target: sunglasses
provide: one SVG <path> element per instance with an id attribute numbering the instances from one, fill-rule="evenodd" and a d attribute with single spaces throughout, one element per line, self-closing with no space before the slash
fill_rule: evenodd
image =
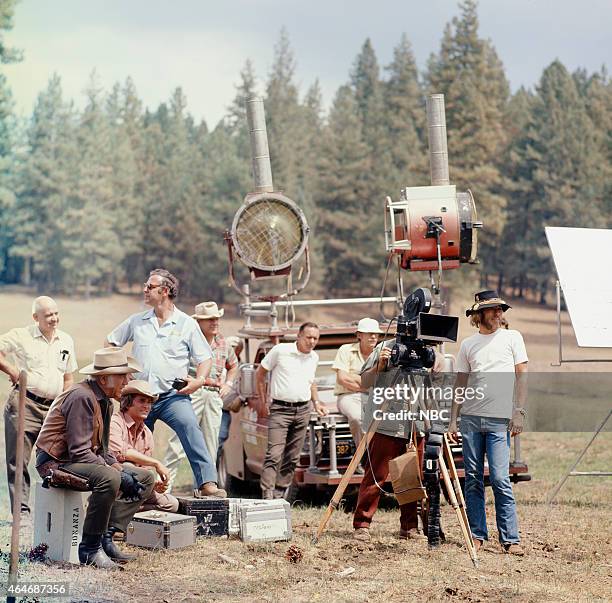
<path id="1" fill-rule="evenodd" d="M 155 285 L 144 283 L 143 286 L 144 290 L 147 291 L 151 291 L 157 288 L 164 287 L 164 285 L 163 284 Z"/>

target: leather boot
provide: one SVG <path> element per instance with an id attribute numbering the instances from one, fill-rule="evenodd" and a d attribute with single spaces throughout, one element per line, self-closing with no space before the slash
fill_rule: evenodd
<path id="1" fill-rule="evenodd" d="M 227 498 L 227 494 L 225 490 L 217 487 L 217 484 L 214 482 L 206 482 L 198 489 L 194 490 L 194 496 L 198 498 L 208 496 L 218 498 Z"/>
<path id="2" fill-rule="evenodd" d="M 83 534 L 81 543 L 79 544 L 78 551 L 79 560 L 82 565 L 89 565 L 101 569 L 122 569 L 107 556 L 102 547 L 101 542 L 102 535 Z"/>
<path id="3" fill-rule="evenodd" d="M 124 553 L 116 546 L 113 540 L 113 535 L 120 530 L 109 526 L 109 530 L 104 534 L 103 534 L 101 539 L 102 547 L 107 556 L 115 562 L 120 563 L 125 563 L 133 560 L 137 558 L 135 555 Z"/>

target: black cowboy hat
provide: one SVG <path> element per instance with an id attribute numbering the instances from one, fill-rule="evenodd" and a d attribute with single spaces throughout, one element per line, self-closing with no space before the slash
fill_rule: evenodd
<path id="1" fill-rule="evenodd" d="M 504 312 L 512 307 L 501 298 L 496 290 L 485 290 L 475 294 L 475 302 L 470 309 L 466 310 L 466 316 L 468 317 L 480 310 L 488 308 L 501 307 Z"/>

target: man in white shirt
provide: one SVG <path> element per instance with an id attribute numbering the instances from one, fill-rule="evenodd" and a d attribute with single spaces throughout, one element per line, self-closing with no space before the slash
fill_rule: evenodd
<path id="1" fill-rule="evenodd" d="M 319 357 L 314 351 L 319 338 L 319 327 L 311 322 L 305 322 L 299 328 L 296 343 L 281 343 L 273 347 L 263 359 L 256 373 L 257 388 L 260 400 L 260 413 L 268 417 L 268 444 L 260 481 L 263 499 L 282 498 L 286 490 L 291 484 L 296 466 L 303 446 L 309 420 L 312 402 L 318 415 L 327 415 L 327 410 L 318 400 L 318 393 L 315 381 L 315 375 Z M 270 372 L 269 392 L 265 379 Z M 268 398 L 271 402 L 268 409 Z"/>
<path id="2" fill-rule="evenodd" d="M 505 553 L 523 555 L 520 541 L 515 501 L 509 476 L 510 448 L 510 437 L 519 434 L 523 428 L 526 398 L 527 354 L 522 336 L 518 331 L 502 328 L 503 313 L 511 307 L 494 291 L 488 290 L 476 293 L 474 305 L 466 311 L 466 316 L 471 317 L 471 324 L 480 330 L 462 342 L 457 359 L 457 377 L 448 433 L 453 440 L 457 433 L 457 419 L 461 411 L 461 427 L 465 474 L 465 493 L 467 512 L 473 539 L 477 550 L 488 540 L 485 509 L 484 464 L 486 454 L 489 467 L 489 478 L 495 498 L 496 520 L 500 541 Z"/>
<path id="3" fill-rule="evenodd" d="M 27 374 L 25 416 L 24 463 L 21 469 L 23 473 L 23 485 L 21 507 L 22 520 L 28 521 L 30 511 L 29 502 L 30 477 L 28 471 L 28 465 L 32 449 L 53 399 L 73 384 L 72 374 L 77 368 L 73 339 L 69 335 L 57 328 L 59 323 L 59 311 L 56 303 L 51 297 L 41 296 L 34 300 L 32 308 L 33 317 L 35 324 L 22 328 L 15 328 L 0 337 L 0 370 L 8 375 L 13 386 L 5 407 L 4 417 L 7 473 L 12 510 L 14 494 L 14 484 L 16 468 L 16 454 L 18 407 L 18 382 L 20 371 L 25 370 Z M 13 364 L 6 358 L 13 355 Z"/>

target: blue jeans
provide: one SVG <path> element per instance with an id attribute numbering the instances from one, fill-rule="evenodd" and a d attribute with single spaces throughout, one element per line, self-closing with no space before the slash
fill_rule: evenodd
<path id="1" fill-rule="evenodd" d="M 217 457 L 217 467 L 220 460 L 222 450 L 225 442 L 229 436 L 230 425 L 231 421 L 231 413 L 227 410 L 223 410 L 222 415 L 220 428 L 219 435 Z"/>
<path id="2" fill-rule="evenodd" d="M 182 445 L 190 464 L 194 477 L 194 484 L 197 489 L 207 482 L 217 482 L 216 468 L 209 455 L 199 423 L 192 406 L 190 397 L 185 395 L 179 395 L 173 390 L 167 393 L 161 394 L 158 399 L 153 405 L 145 423 L 153 431 L 155 422 L 159 419 L 168 425 L 177 435 Z"/>
<path id="3" fill-rule="evenodd" d="M 461 415 L 460 429 L 462 436 L 465 473 L 465 495 L 468 519 L 473 537 L 480 540 L 488 540 L 485 509 L 484 462 L 486 453 L 489 466 L 489 479 L 494 494 L 496 519 L 500 542 L 504 544 L 515 544 L 520 541 L 515 501 L 509 475 L 510 449 L 510 434 L 508 430 L 509 420 L 467 415 Z"/>

